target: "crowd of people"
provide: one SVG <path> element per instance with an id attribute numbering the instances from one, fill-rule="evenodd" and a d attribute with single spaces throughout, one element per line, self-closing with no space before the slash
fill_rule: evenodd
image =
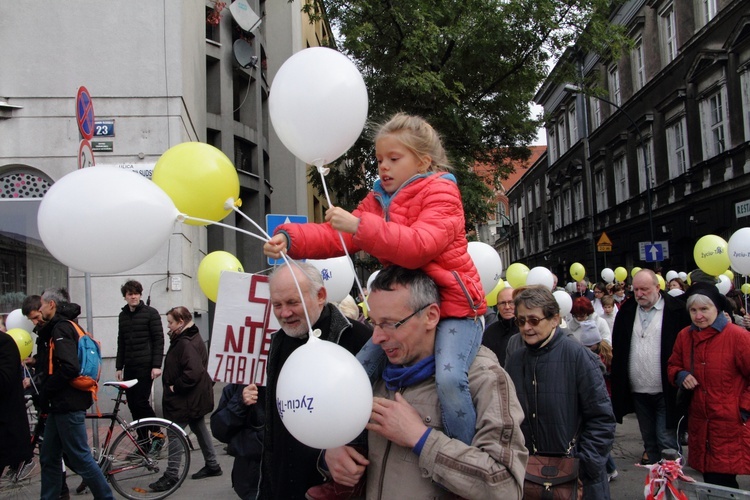
<path id="1" fill-rule="evenodd" d="M 575 481 L 585 499 L 610 499 L 609 483 L 619 475 L 611 456 L 616 424 L 635 412 L 643 444 L 642 464 L 658 463 L 664 450 L 678 448 L 681 421 L 690 446 L 689 463 L 711 483 L 737 487 L 736 475 L 750 473 L 749 448 L 750 378 L 750 319 L 740 305 L 719 293 L 714 278 L 696 270 L 690 287 L 677 278 L 667 285 L 684 293 L 665 293 L 654 270 L 639 270 L 628 285 L 577 282 L 569 313 L 563 310 L 552 291 L 540 285 L 498 291 L 496 311 L 488 310 L 476 268 L 468 254 L 460 196 L 437 132 L 420 117 L 398 114 L 377 130 L 375 144 L 379 175 L 373 190 L 352 213 L 332 206 L 321 224 L 283 224 L 263 248 L 267 257 L 324 258 L 365 250 L 384 265 L 369 287 L 366 312 L 347 300 L 331 304 L 319 270 L 299 260 L 275 269 L 269 278 L 270 306 L 280 326 L 269 346 L 265 386 L 228 384 L 215 405 L 206 346 L 188 308 L 175 306 L 165 313 L 169 343 L 166 353 L 162 315 L 141 300 L 142 286 L 132 279 L 123 285 L 115 367 L 117 379 L 138 380 L 126 393 L 134 419 L 156 415 L 150 401 L 153 381 L 162 378 L 162 416 L 194 431 L 205 462 L 192 479 L 222 476 L 211 437 L 223 442 L 234 459 L 230 483 L 240 499 L 322 499 L 423 497 L 438 498 L 523 498 L 527 464 L 541 457 L 572 457 L 580 464 Z M 81 310 L 62 289 L 51 288 L 25 300 L 21 310 L 38 332 L 36 355 L 23 361 L 35 378 L 25 377 L 17 347 L 0 333 L 0 419 L 13 419 L 15 427 L 0 426 L 0 438 L 21 440 L 12 450 L 0 450 L 0 467 L 22 467 L 30 460 L 22 392 L 34 387 L 36 405 L 48 415 L 40 456 L 43 499 L 69 498 L 63 458 L 99 500 L 113 496 L 87 446 L 84 413 L 91 405 L 91 394 L 69 385 L 78 372 L 75 322 Z M 361 435 L 343 447 L 319 451 L 300 442 L 286 429 L 276 405 L 277 382 L 283 366 L 313 331 L 357 356 L 373 385 L 372 417 Z M 170 458 L 161 478 L 148 486 L 158 493 L 175 485 L 179 464 Z M 694 395 L 683 412 L 677 406 L 677 391 Z M 165 437 L 145 432 L 138 438 L 156 444 Z"/>

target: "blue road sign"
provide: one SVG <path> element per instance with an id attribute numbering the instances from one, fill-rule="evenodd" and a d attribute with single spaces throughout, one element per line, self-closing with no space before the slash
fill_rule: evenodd
<path id="1" fill-rule="evenodd" d="M 664 253 L 662 245 L 659 243 L 654 243 L 645 245 L 645 260 L 648 262 L 659 262 L 664 260 Z"/>
<path id="2" fill-rule="evenodd" d="M 308 223 L 308 217 L 304 215 L 295 215 L 273 214 L 266 214 L 266 230 L 268 234 L 272 236 L 275 229 L 280 225 L 287 223 Z M 283 263 L 283 259 L 273 259 L 269 257 L 267 259 L 269 265 L 275 265 Z"/>

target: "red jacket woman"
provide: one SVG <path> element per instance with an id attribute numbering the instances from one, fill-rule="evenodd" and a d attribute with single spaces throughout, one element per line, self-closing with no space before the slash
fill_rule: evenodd
<path id="1" fill-rule="evenodd" d="M 750 474 L 750 426 L 746 425 L 750 412 L 750 334 L 742 328 L 729 322 L 721 311 L 722 297 L 714 285 L 694 286 L 690 288 L 687 304 L 693 324 L 679 333 L 668 363 L 668 375 L 670 382 L 679 387 L 694 390 L 689 410 L 688 431 L 690 453 L 687 461 L 691 467 L 703 473 L 706 482 L 737 488 L 735 474 Z"/>

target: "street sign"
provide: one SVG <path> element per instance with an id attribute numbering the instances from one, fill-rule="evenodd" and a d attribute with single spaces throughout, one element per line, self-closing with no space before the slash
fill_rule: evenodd
<path id="1" fill-rule="evenodd" d="M 280 225 L 287 223 L 308 223 L 308 217 L 304 215 L 295 215 L 273 214 L 266 214 L 266 230 L 268 234 L 272 236 L 275 229 Z M 269 265 L 275 265 L 283 263 L 283 259 L 273 259 L 269 257 L 267 259 Z"/>
<path id="2" fill-rule="evenodd" d="M 94 134 L 97 137 L 115 137 L 115 122 L 114 118 L 109 120 L 100 120 L 95 121 Z"/>
<path id="3" fill-rule="evenodd" d="M 91 144 L 93 151 L 98 152 L 113 152 L 113 141 L 93 140 Z"/>
<path id="4" fill-rule="evenodd" d="M 94 134 L 94 113 L 93 104 L 89 92 L 85 87 L 81 86 L 78 90 L 76 101 L 76 114 L 77 122 L 80 134 L 87 140 L 91 140 Z"/>
<path id="5" fill-rule="evenodd" d="M 86 139 L 82 139 L 80 142 L 78 156 L 78 168 L 80 169 L 95 166 L 95 161 L 93 151 L 90 142 Z"/>
<path id="6" fill-rule="evenodd" d="M 597 243 L 597 252 L 612 252 L 612 243 L 605 232 L 603 232 Z"/>
<path id="7" fill-rule="evenodd" d="M 746 201 L 739 202 L 735 204 L 735 214 L 738 219 L 746 216 L 750 216 L 750 200 L 744 200 Z"/>
<path id="8" fill-rule="evenodd" d="M 650 242 L 638 242 L 640 260 L 651 262 L 663 261 L 670 258 L 668 241 L 657 241 L 652 243 Z M 661 258 L 652 259 L 653 254 Z M 658 246 L 655 250 L 653 246 Z"/>

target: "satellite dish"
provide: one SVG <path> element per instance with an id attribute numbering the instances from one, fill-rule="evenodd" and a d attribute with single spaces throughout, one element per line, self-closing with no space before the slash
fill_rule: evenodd
<path id="1" fill-rule="evenodd" d="M 230 5 L 229 9 L 233 17 L 239 26 L 245 31 L 251 31 L 260 25 L 261 20 L 257 14 L 252 9 L 246 0 L 236 0 Z"/>
<path id="2" fill-rule="evenodd" d="M 256 67 L 258 57 L 253 54 L 253 46 L 243 39 L 237 39 L 233 45 L 233 52 L 235 59 L 239 65 L 243 68 Z"/>

